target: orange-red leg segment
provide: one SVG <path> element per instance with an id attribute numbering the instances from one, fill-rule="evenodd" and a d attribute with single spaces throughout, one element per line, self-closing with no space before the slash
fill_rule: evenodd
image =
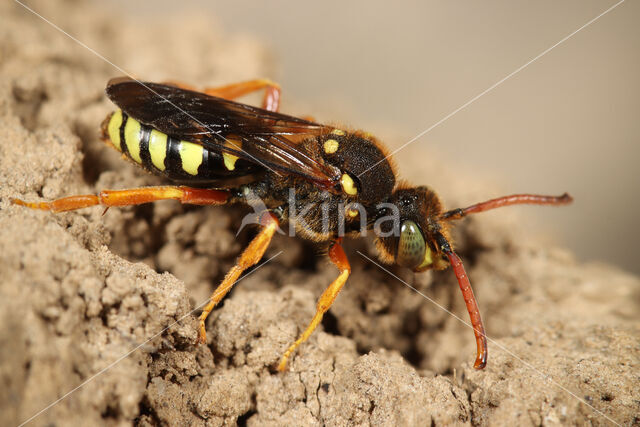
<path id="1" fill-rule="evenodd" d="M 198 343 L 206 343 L 206 332 L 205 323 L 206 319 L 215 306 L 216 306 L 235 284 L 243 272 L 248 268 L 258 263 L 269 245 L 279 225 L 277 218 L 267 211 L 261 216 L 260 223 L 263 227 L 259 233 L 251 242 L 238 259 L 235 266 L 229 271 L 221 283 L 211 295 L 209 303 L 204 307 L 199 319 L 199 332 Z"/>
<path id="2" fill-rule="evenodd" d="M 66 197 L 48 202 L 38 202 L 32 203 L 17 199 L 12 199 L 12 203 L 34 209 L 47 210 L 54 212 L 60 212 L 74 210 L 92 206 L 101 205 L 105 207 L 115 207 L 142 204 L 160 200 L 175 199 L 185 204 L 208 205 L 218 205 L 226 203 L 229 197 L 229 192 L 221 190 L 200 189 L 182 186 L 160 186 L 121 190 L 105 190 L 96 195 L 79 195 Z"/>
<path id="3" fill-rule="evenodd" d="M 279 109 L 281 90 L 279 85 L 267 79 L 255 79 L 248 81 L 242 82 L 214 88 L 206 88 L 203 92 L 209 95 L 215 96 L 227 99 L 234 99 L 265 88 L 262 107 L 269 111 L 277 112 Z"/>
<path id="4" fill-rule="evenodd" d="M 281 94 L 281 90 L 279 85 L 267 79 L 256 79 L 247 81 L 236 83 L 218 87 L 205 88 L 202 92 L 209 95 L 231 100 L 244 96 L 256 91 L 264 89 L 265 93 L 263 99 L 262 108 L 270 111 L 277 112 L 279 108 Z M 199 91 L 191 85 L 179 82 L 170 81 L 165 83 L 185 89 L 195 91 Z"/>
<path id="5" fill-rule="evenodd" d="M 340 275 L 335 279 L 323 293 L 318 301 L 315 314 L 309 325 L 301 335 L 286 351 L 282 357 L 278 367 L 278 371 L 285 371 L 288 359 L 298 346 L 307 340 L 322 320 L 324 314 L 331 306 L 350 275 L 351 269 L 349 262 L 339 241 L 333 244 L 329 251 L 329 257 L 333 264 L 337 266 L 340 271 Z"/>

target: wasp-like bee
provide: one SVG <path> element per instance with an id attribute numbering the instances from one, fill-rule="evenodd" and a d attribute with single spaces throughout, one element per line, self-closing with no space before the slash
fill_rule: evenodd
<path id="1" fill-rule="evenodd" d="M 206 205 L 241 203 L 255 206 L 258 201 L 264 207 L 257 219 L 261 229 L 214 292 L 199 318 L 199 343 L 206 341 L 205 320 L 210 312 L 232 287 L 243 272 L 260 260 L 280 225 L 287 224 L 301 237 L 327 245 L 329 258 L 340 272 L 318 300 L 316 314 L 299 338 L 284 352 L 278 368 L 284 371 L 288 359 L 298 346 L 310 336 L 348 279 L 351 268 L 341 245 L 342 237 L 356 237 L 367 231 L 374 231 L 381 262 L 398 264 L 418 272 L 452 266 L 464 298 L 476 337 L 477 355 L 474 367 L 481 370 L 487 363 L 487 348 L 485 332 L 469 280 L 460 259 L 453 249 L 449 232 L 450 223 L 467 215 L 512 204 L 563 204 L 572 201 L 570 195 L 548 196 L 522 194 L 497 198 L 462 209 L 445 210 L 436 193 L 428 187 L 399 185 L 393 168 L 380 142 L 366 132 L 345 130 L 278 113 L 280 87 L 264 78 L 198 92 L 178 83 L 145 83 L 127 78 L 115 78 L 107 83 L 106 94 L 119 108 L 102 123 L 102 137 L 124 155 L 148 171 L 165 177 L 175 185 L 101 192 L 97 195 L 70 196 L 49 202 L 29 203 L 15 199 L 14 203 L 32 208 L 61 212 L 97 205 L 108 207 L 132 205 L 174 198 L 185 204 Z M 256 90 L 265 90 L 262 109 L 231 100 Z"/>

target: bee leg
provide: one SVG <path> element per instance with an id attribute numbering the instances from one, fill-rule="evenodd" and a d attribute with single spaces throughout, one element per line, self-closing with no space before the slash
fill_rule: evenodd
<path id="1" fill-rule="evenodd" d="M 262 107 L 269 111 L 277 112 L 279 109 L 281 90 L 279 85 L 267 79 L 256 79 L 247 81 L 236 83 L 219 87 L 215 87 L 205 88 L 202 92 L 209 95 L 229 100 L 235 99 L 259 90 L 265 89 Z M 195 91 L 199 91 L 192 86 L 179 82 L 169 81 L 164 83 L 185 89 Z"/>
<path id="2" fill-rule="evenodd" d="M 269 111 L 277 112 L 279 109 L 281 90 L 280 86 L 267 78 L 251 80 L 214 88 L 206 88 L 203 92 L 209 95 L 220 97 L 226 99 L 234 99 L 265 88 L 265 90 L 262 107 Z"/>
<path id="3" fill-rule="evenodd" d="M 306 341 L 320 323 L 324 314 L 330 307 L 350 275 L 351 269 L 349 262 L 338 239 L 329 250 L 329 257 L 333 264 L 337 266 L 340 271 L 340 275 L 335 279 L 323 293 L 318 301 L 315 314 L 309 325 L 301 335 L 286 351 L 282 357 L 278 367 L 278 371 L 285 371 L 287 363 L 289 358 L 299 345 Z"/>
<path id="4" fill-rule="evenodd" d="M 24 206 L 34 209 L 47 210 L 54 212 L 69 211 L 97 205 L 112 207 L 134 205 L 169 199 L 179 200 L 182 204 L 211 205 L 218 205 L 226 203 L 229 197 L 229 192 L 221 190 L 201 189 L 182 186 L 159 186 L 120 190 L 105 190 L 96 195 L 79 195 L 66 197 L 47 202 L 39 202 L 31 203 L 18 199 L 12 199 L 13 204 Z"/>
<path id="5" fill-rule="evenodd" d="M 221 283 L 211 295 L 209 303 L 204 307 L 199 319 L 199 332 L 198 343 L 206 343 L 206 336 L 205 321 L 209 314 L 218 303 L 229 291 L 237 281 L 241 274 L 248 268 L 256 264 L 261 259 L 278 227 L 279 222 L 273 214 L 265 212 L 260 219 L 260 223 L 263 227 L 259 233 L 251 242 L 238 259 L 235 266 L 231 268 Z"/>

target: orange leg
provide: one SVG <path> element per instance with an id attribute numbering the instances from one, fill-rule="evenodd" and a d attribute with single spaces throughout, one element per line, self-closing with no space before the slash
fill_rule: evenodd
<path id="1" fill-rule="evenodd" d="M 347 258 L 340 244 L 340 241 L 336 241 L 329 251 L 329 259 L 336 265 L 340 271 L 340 275 L 335 279 L 323 293 L 318 301 L 315 315 L 308 326 L 298 339 L 288 348 L 282 357 L 278 367 L 278 371 L 285 371 L 287 363 L 289 358 L 299 345 L 306 341 L 320 323 L 325 312 L 330 308 L 338 294 L 346 282 L 351 272 L 351 268 Z"/>
<path id="2" fill-rule="evenodd" d="M 175 199 L 185 204 L 208 205 L 218 205 L 226 203 L 229 197 L 229 192 L 221 190 L 200 189 L 182 186 L 160 186 L 121 190 L 105 190 L 96 195 L 79 195 L 66 197 L 48 202 L 39 202 L 31 203 L 18 199 L 12 199 L 12 203 L 34 209 L 47 210 L 54 212 L 60 212 L 74 210 L 99 205 L 110 207 L 134 205 L 169 199 Z"/>
<path id="3" fill-rule="evenodd" d="M 206 333 L 205 322 L 207 317 L 213 309 L 229 291 L 237 281 L 241 274 L 248 268 L 256 264 L 261 259 L 278 227 L 279 223 L 276 217 L 268 212 L 261 216 L 260 224 L 264 227 L 239 257 L 236 264 L 227 274 L 220 285 L 216 289 L 211 296 L 209 302 L 204 308 L 199 318 L 199 332 L 198 343 L 206 343 Z"/>
<path id="4" fill-rule="evenodd" d="M 267 79 L 256 79 L 252 80 L 213 88 L 205 88 L 202 92 L 209 95 L 231 100 L 244 96 L 259 90 L 265 89 L 262 107 L 269 111 L 277 112 L 279 109 L 281 90 L 279 85 Z M 170 81 L 165 83 L 188 90 L 197 91 L 193 86 L 178 82 Z"/>
<path id="5" fill-rule="evenodd" d="M 281 90 L 279 85 L 267 79 L 255 79 L 248 81 L 242 82 L 214 88 L 206 88 L 203 92 L 209 95 L 220 97 L 226 99 L 234 99 L 265 88 L 262 108 L 271 111 L 277 112 L 279 108 Z"/>

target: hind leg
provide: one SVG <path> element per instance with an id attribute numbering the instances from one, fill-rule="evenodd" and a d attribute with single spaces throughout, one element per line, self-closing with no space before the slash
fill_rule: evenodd
<path id="1" fill-rule="evenodd" d="M 184 204 L 207 205 L 218 205 L 227 203 L 230 194 L 226 191 L 194 188 L 183 186 L 159 186 L 120 190 L 105 190 L 96 195 L 79 195 L 66 197 L 47 202 L 26 202 L 20 199 L 12 199 L 13 204 L 35 209 L 51 211 L 55 213 L 80 209 L 87 207 L 99 205 L 107 208 L 142 204 L 162 200 L 172 199 L 177 200 Z"/>
<path id="2" fill-rule="evenodd" d="M 218 87 L 209 87 L 201 91 L 206 94 L 229 100 L 232 100 L 250 94 L 250 93 L 264 89 L 265 93 L 263 99 L 262 108 L 276 113 L 279 109 L 281 90 L 279 85 L 267 79 L 255 79 L 247 81 L 236 83 Z M 165 83 L 185 89 L 195 91 L 199 90 L 190 85 L 179 82 L 170 81 Z"/>

